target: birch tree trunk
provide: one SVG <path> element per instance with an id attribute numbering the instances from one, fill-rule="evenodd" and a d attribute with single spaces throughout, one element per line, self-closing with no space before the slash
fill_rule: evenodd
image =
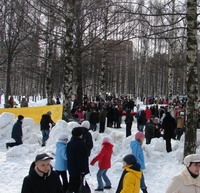
<path id="1" fill-rule="evenodd" d="M 105 7 L 103 11 L 103 22 L 104 20 L 103 27 L 104 28 L 103 30 L 104 35 L 102 43 L 103 43 L 102 54 L 101 66 L 100 73 L 100 95 L 102 99 L 105 99 L 106 94 L 105 91 L 105 74 L 106 68 L 107 56 L 106 45 L 108 33 L 108 17 L 109 1 L 106 0 L 105 3 Z"/>
<path id="2" fill-rule="evenodd" d="M 54 28 L 54 21 L 53 17 L 49 17 L 48 20 L 47 33 L 47 56 L 46 60 L 47 64 L 46 75 L 47 73 L 46 80 L 46 84 L 47 100 L 47 105 L 52 105 L 53 99 L 52 101 L 53 97 L 52 82 L 52 71 L 53 55 L 53 35 L 52 35 Z M 49 15 L 53 15 L 51 8 L 50 7 L 49 14 Z"/>
<path id="3" fill-rule="evenodd" d="M 185 139 L 184 150 L 184 154 L 185 156 L 189 154 L 196 153 L 196 139 L 197 123 L 196 125 L 197 118 L 197 114 L 196 103 L 198 98 L 198 94 L 197 63 L 197 0 L 187 0 L 187 81 L 186 79 L 187 95 L 188 100 L 187 102 L 186 113 L 187 119 L 186 124 Z"/>
<path id="4" fill-rule="evenodd" d="M 173 49 L 173 43 L 171 44 L 170 42 L 169 49 L 169 56 L 168 71 L 168 99 L 170 103 L 172 103 L 173 87 L 173 76 L 172 72 L 173 64 L 173 59 L 172 55 Z M 170 109 L 170 106 L 169 107 Z"/>
<path id="5" fill-rule="evenodd" d="M 72 94 L 73 74 L 74 60 L 73 41 L 73 30 L 74 16 L 74 12 L 75 0 L 65 0 L 65 6 L 66 10 L 65 23 L 66 30 L 65 39 L 65 53 L 64 70 L 64 74 L 63 93 L 64 97 L 63 104 L 63 119 L 67 121 L 70 118 L 71 112 L 70 113 L 71 107 Z"/>
<path id="6" fill-rule="evenodd" d="M 175 35 L 174 32 L 174 21 L 175 19 L 173 13 L 174 15 L 175 4 L 175 0 L 173 0 L 172 2 L 172 4 L 173 2 L 171 23 L 172 27 L 172 32 L 169 34 L 172 38 L 171 42 L 169 39 L 169 59 L 168 68 L 169 66 L 168 71 L 168 99 L 169 103 L 172 103 L 173 87 L 174 78 L 173 76 L 173 72 L 172 68 L 173 69 L 174 53 L 175 49 L 174 51 L 175 44 L 173 39 Z M 169 107 L 167 108 L 170 108 L 170 104 Z"/>
<path id="7" fill-rule="evenodd" d="M 84 22 L 82 18 L 84 17 L 82 11 L 82 0 L 80 0 L 75 3 L 74 12 L 74 14 L 76 19 L 75 20 L 75 30 L 76 28 L 75 37 L 75 61 L 74 59 L 75 65 L 76 76 L 77 92 L 77 103 L 80 105 L 82 105 L 83 92 L 82 83 L 83 80 L 82 75 L 83 68 L 81 60 L 82 49 L 83 43 L 82 37 L 83 33 L 82 31 L 83 31 Z"/>

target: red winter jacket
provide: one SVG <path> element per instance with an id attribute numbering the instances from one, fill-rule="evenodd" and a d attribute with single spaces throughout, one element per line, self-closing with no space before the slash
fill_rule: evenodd
<path id="1" fill-rule="evenodd" d="M 98 165 L 100 169 L 107 169 L 111 167 L 111 157 L 113 152 L 112 148 L 113 150 L 113 146 L 112 144 L 108 142 L 104 142 L 103 144 L 102 142 L 102 148 L 101 150 L 96 157 L 93 158 L 90 164 L 93 165 L 98 161 Z"/>
<path id="2" fill-rule="evenodd" d="M 145 112 L 146 116 L 146 120 L 149 120 L 152 114 L 151 110 L 150 109 L 146 109 Z"/>

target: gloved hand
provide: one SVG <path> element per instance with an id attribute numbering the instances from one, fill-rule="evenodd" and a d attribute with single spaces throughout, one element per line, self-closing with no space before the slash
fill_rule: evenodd
<path id="1" fill-rule="evenodd" d="M 81 178 L 84 178 L 85 174 L 85 172 L 82 172 L 81 174 Z"/>
<path id="2" fill-rule="evenodd" d="M 91 166 L 92 164 L 92 166 L 96 163 L 92 160 L 90 163 Z"/>

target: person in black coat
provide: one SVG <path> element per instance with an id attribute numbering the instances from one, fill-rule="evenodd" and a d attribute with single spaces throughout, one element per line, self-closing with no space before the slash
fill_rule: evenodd
<path id="1" fill-rule="evenodd" d="M 82 138 L 86 148 L 87 152 L 87 159 L 88 161 L 86 163 L 86 173 L 89 173 L 89 157 L 91 153 L 91 151 L 93 147 L 93 142 L 91 133 L 89 132 L 90 126 L 90 125 L 89 121 L 83 121 L 81 124 L 83 131 L 83 136 Z"/>
<path id="2" fill-rule="evenodd" d="M 56 104 L 61 104 L 60 100 L 57 96 L 56 100 Z"/>
<path id="3" fill-rule="evenodd" d="M 107 127 L 112 127 L 113 126 L 113 122 L 114 116 L 113 118 L 114 112 L 114 110 L 112 105 L 110 104 L 109 104 L 106 109 L 107 111 Z"/>
<path id="4" fill-rule="evenodd" d="M 22 125 L 24 117 L 25 116 L 19 115 L 18 118 L 17 122 L 13 125 L 11 136 L 11 138 L 12 138 L 16 141 L 14 142 L 6 143 L 6 148 L 8 149 L 9 147 L 18 146 L 16 145 L 20 145 L 24 142 L 22 140 L 23 134 L 22 129 Z"/>
<path id="5" fill-rule="evenodd" d="M 116 105 L 113 112 L 113 118 L 114 124 L 114 128 L 120 128 L 120 121 L 119 123 L 120 117 L 120 113 L 117 105 Z"/>
<path id="6" fill-rule="evenodd" d="M 105 107 L 103 107 L 99 114 L 99 133 L 104 133 L 105 129 L 105 125 L 106 121 L 107 111 Z"/>
<path id="7" fill-rule="evenodd" d="M 24 178 L 22 186 L 21 193 L 64 193 L 63 189 L 59 176 L 57 172 L 52 170 L 52 167 L 49 160 L 54 159 L 45 153 L 42 154 L 38 154 L 35 159 L 35 161 L 31 164 L 29 172 L 29 174 Z"/>
<path id="8" fill-rule="evenodd" d="M 172 151 L 171 142 L 171 138 L 174 138 L 175 134 L 176 124 L 176 120 L 171 116 L 170 112 L 167 112 L 165 118 L 163 120 L 162 124 L 162 128 L 164 131 L 164 138 L 166 141 L 166 148 L 167 152 L 171 152 Z"/>
<path id="9" fill-rule="evenodd" d="M 151 143 L 151 139 L 154 138 L 155 134 L 155 130 L 159 128 L 158 127 L 156 123 L 155 122 L 155 116 L 153 115 L 151 115 L 149 120 L 148 120 L 146 124 L 145 131 L 146 144 L 150 144 Z"/>
<path id="10" fill-rule="evenodd" d="M 67 152 L 68 156 L 67 160 L 69 176 L 69 182 L 68 189 L 67 193 L 73 193 L 71 192 L 78 193 L 79 193 L 79 189 L 81 182 L 81 177 L 85 175 L 89 172 L 88 169 L 88 158 L 87 149 L 82 138 L 83 134 L 83 128 L 81 127 L 75 127 L 72 131 L 72 137 L 70 141 L 68 142 L 67 147 Z"/>
<path id="11" fill-rule="evenodd" d="M 83 136 L 82 138 L 86 146 L 88 158 L 90 156 L 92 148 L 93 148 L 93 142 L 91 133 L 89 132 L 90 126 L 90 125 L 89 121 L 85 120 L 87 121 L 83 121 L 81 124 L 83 131 Z"/>
<path id="12" fill-rule="evenodd" d="M 55 124 L 53 120 L 51 118 L 51 114 L 53 114 L 49 111 L 45 114 L 43 114 L 40 122 L 40 127 L 42 134 L 42 146 L 45 146 L 47 139 L 48 141 L 50 130 L 50 125 L 51 123 L 53 127 Z"/>
<path id="13" fill-rule="evenodd" d="M 125 121 L 126 127 L 126 137 L 130 136 L 131 134 L 131 130 L 132 124 L 134 119 L 132 113 L 131 115 L 131 110 L 127 110 L 126 115 Z"/>
<path id="14" fill-rule="evenodd" d="M 90 124 L 90 128 L 92 131 L 96 131 L 97 125 L 98 121 L 99 123 L 98 116 L 99 116 L 97 111 L 96 108 L 93 108 L 91 113 L 90 116 L 89 120 Z"/>
<path id="15" fill-rule="evenodd" d="M 136 127 L 138 127 L 138 131 L 144 132 L 143 131 L 145 126 L 147 122 L 146 117 L 145 111 L 143 110 L 142 109 L 140 113 L 139 111 L 137 118 L 137 122 L 138 126 Z"/>

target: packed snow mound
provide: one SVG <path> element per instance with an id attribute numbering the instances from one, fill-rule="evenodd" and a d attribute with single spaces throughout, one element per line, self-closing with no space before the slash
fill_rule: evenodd
<path id="1" fill-rule="evenodd" d="M 80 127 L 80 125 L 76 122 L 71 122 L 67 123 L 67 122 L 63 120 L 58 120 L 60 121 L 57 121 L 56 125 L 52 128 L 50 133 L 49 138 L 46 145 L 48 147 L 55 144 L 61 134 L 65 133 L 66 134 L 69 136 L 69 140 L 71 137 L 71 133 L 72 129 L 76 127 Z"/>

